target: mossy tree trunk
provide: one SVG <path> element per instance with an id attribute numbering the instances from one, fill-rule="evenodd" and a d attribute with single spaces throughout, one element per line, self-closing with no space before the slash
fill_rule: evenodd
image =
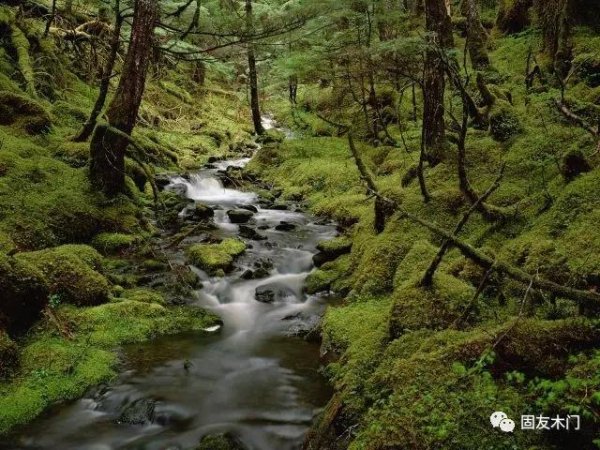
<path id="1" fill-rule="evenodd" d="M 487 49 L 488 39 L 488 34 L 481 22 L 479 10 L 476 0 L 463 0 L 461 6 L 461 12 L 467 21 L 467 44 L 472 66 L 476 70 L 482 70 L 490 67 L 490 61 Z"/>
<path id="2" fill-rule="evenodd" d="M 110 84 L 120 45 L 120 35 L 123 19 L 120 10 L 120 0 L 115 0 L 114 8 L 115 16 L 115 24 L 111 38 L 109 55 L 102 73 L 99 94 L 88 119 L 78 134 L 72 140 L 76 142 L 83 142 L 87 140 L 92 133 L 96 125 L 99 116 L 105 104 Z"/>
<path id="3" fill-rule="evenodd" d="M 520 32 L 530 25 L 531 21 L 530 16 L 530 10 L 533 5 L 533 0 L 500 0 L 500 3 L 496 20 L 496 26 L 501 32 L 510 34 Z"/>
<path id="4" fill-rule="evenodd" d="M 248 80 L 249 84 L 251 113 L 255 131 L 259 135 L 264 134 L 265 131 L 262 122 L 260 108 L 257 71 L 256 66 L 255 48 L 253 42 L 247 42 L 247 54 L 249 75 Z M 246 22 L 246 29 L 248 34 L 252 33 L 253 29 L 253 17 L 252 0 L 246 0 L 245 4 Z"/>
<path id="5" fill-rule="evenodd" d="M 425 0 L 426 29 L 429 34 L 429 47 L 425 56 L 423 92 L 424 98 L 423 124 L 424 130 L 424 147 L 426 158 L 430 163 L 436 163 L 441 159 L 446 143 L 444 116 L 444 101 L 445 83 L 443 63 L 440 59 L 439 54 L 434 47 L 440 47 L 445 50 L 454 46 L 451 20 L 447 13 L 446 5 L 444 0 Z"/>
<path id="6" fill-rule="evenodd" d="M 135 125 L 140 104 L 144 93 L 146 77 L 152 51 L 154 27 L 159 15 L 159 5 L 157 0 L 136 0 L 134 6 L 134 16 L 129 47 L 116 93 L 107 111 L 107 116 L 110 127 L 97 127 L 91 141 L 91 154 L 90 177 L 93 185 L 107 195 L 112 196 L 124 191 L 125 181 L 124 164 L 125 150 L 129 144 L 128 140 L 118 134 L 111 131 L 112 127 L 128 135 L 132 132 Z"/>

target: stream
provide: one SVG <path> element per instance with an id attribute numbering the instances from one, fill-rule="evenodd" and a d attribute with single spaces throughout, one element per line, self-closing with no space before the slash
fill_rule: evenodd
<path id="1" fill-rule="evenodd" d="M 263 208 L 254 193 L 223 187 L 217 172 L 231 166 L 244 166 L 250 158 L 222 161 L 185 178 L 173 178 L 172 184 L 185 185 L 187 197 L 215 208 L 214 222 L 217 228 L 212 234 L 221 238 L 239 236 L 239 226 L 230 222 L 227 211 L 242 206 L 257 210 L 248 224 L 262 236 L 262 240 L 244 239 L 249 248 L 236 262 L 236 269 L 224 277 L 212 277 L 194 267 L 204 283 L 190 303 L 214 312 L 222 318 L 223 326 L 204 333 L 165 337 L 143 344 L 123 347 L 123 366 L 119 377 L 107 386 L 99 387 L 78 401 L 57 407 L 20 431 L 13 446 L 0 448 L 20 449 L 103 450 L 193 450 L 203 435 L 228 432 L 236 436 L 248 450 L 285 450 L 298 449 L 313 419 L 331 396 L 330 388 L 319 372 L 319 345 L 298 336 L 315 325 L 327 304 L 324 298 L 306 295 L 303 291 L 305 278 L 313 268 L 312 260 L 318 242 L 336 236 L 335 226 L 298 211 L 291 204 L 287 210 Z M 257 289 L 269 291 L 273 297 L 267 302 L 255 299 Z M 256 267 L 263 267 L 260 279 L 246 279 L 249 271 L 257 272 Z M 295 226 L 293 230 L 283 231 L 274 229 L 283 222 Z M 180 251 L 168 256 L 174 260 L 183 262 L 184 254 Z M 129 420 L 123 420 L 124 409 L 129 411 Z"/>

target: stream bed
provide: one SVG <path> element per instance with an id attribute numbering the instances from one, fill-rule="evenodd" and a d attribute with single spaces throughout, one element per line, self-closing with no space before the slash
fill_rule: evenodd
<path id="1" fill-rule="evenodd" d="M 211 277 L 195 267 L 204 285 L 189 302 L 214 312 L 222 318 L 223 326 L 202 335 L 196 334 L 161 338 L 145 344 L 127 346 L 123 350 L 123 369 L 118 379 L 107 386 L 100 387 L 78 401 L 57 407 L 19 432 L 14 445 L 2 448 L 20 449 L 103 450 L 193 450 L 203 435 L 228 432 L 236 436 L 248 450 L 289 450 L 299 448 L 314 417 L 332 395 L 328 386 L 319 372 L 319 345 L 298 337 L 316 325 L 327 301 L 319 296 L 307 296 L 303 290 L 305 278 L 313 268 L 312 260 L 318 242 L 336 236 L 335 225 L 321 222 L 290 205 L 287 210 L 262 208 L 255 194 L 223 187 L 217 174 L 231 165 L 244 166 L 250 158 L 231 161 L 222 161 L 189 177 L 172 179 L 172 185 L 184 185 L 188 197 L 215 208 L 215 235 L 221 238 L 239 236 L 239 226 L 230 222 L 227 210 L 243 207 L 256 210 L 248 224 L 257 234 L 254 239 L 245 239 L 249 248 L 236 262 L 236 270 L 224 277 Z M 256 292 L 266 293 L 268 300 L 257 301 Z M 183 253 L 179 251 L 168 257 L 183 260 Z M 257 267 L 262 268 L 261 277 L 256 279 Z M 277 227 L 283 223 L 294 226 Z M 248 273 L 256 273 L 250 280 Z"/>

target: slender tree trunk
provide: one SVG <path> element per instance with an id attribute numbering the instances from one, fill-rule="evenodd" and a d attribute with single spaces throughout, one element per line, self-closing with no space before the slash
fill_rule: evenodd
<path id="1" fill-rule="evenodd" d="M 53 0 L 51 6 L 51 11 L 47 21 L 46 24 L 44 32 L 44 37 L 47 37 L 49 33 L 50 29 L 55 18 L 56 12 L 56 0 Z"/>
<path id="2" fill-rule="evenodd" d="M 154 27 L 159 15 L 159 5 L 157 0 L 135 0 L 134 7 L 134 15 L 129 46 L 122 73 L 116 93 L 107 110 L 108 126 L 97 126 L 90 145 L 91 154 L 90 177 L 93 185 L 110 197 L 123 192 L 125 179 L 124 166 L 125 150 L 129 144 L 129 140 L 112 131 L 111 127 L 130 135 L 135 125 L 139 108 L 144 93 L 146 77 L 152 52 Z"/>
<path id="3" fill-rule="evenodd" d="M 462 15 L 467 19 L 467 43 L 472 66 L 476 70 L 482 70 L 489 67 L 490 61 L 487 49 L 488 35 L 481 22 L 477 0 L 463 0 L 461 6 Z"/>
<path id="4" fill-rule="evenodd" d="M 78 134 L 72 140 L 76 142 L 83 142 L 87 140 L 92 133 L 96 125 L 98 117 L 103 109 L 107 97 L 110 84 L 120 45 L 120 33 L 123 20 L 120 11 L 120 0 L 115 0 L 114 8 L 115 16 L 115 23 L 111 38 L 109 55 L 103 70 L 100 86 L 99 94 L 88 119 Z"/>
<path id="5" fill-rule="evenodd" d="M 256 134 L 261 135 L 265 132 L 262 122 L 259 99 L 258 83 L 256 65 L 255 50 L 253 42 L 247 42 L 247 53 L 249 76 L 250 102 L 252 118 Z M 246 30 L 249 35 L 253 32 L 253 21 L 252 0 L 246 0 L 245 6 L 246 20 Z"/>
<path id="6" fill-rule="evenodd" d="M 572 26 L 573 28 L 572 18 L 574 6 L 572 0 L 563 0 L 562 2 L 559 20 L 559 29 L 557 39 L 556 52 L 554 55 L 554 69 L 558 76 L 564 79 L 568 74 L 572 65 Z"/>
<path id="7" fill-rule="evenodd" d="M 454 45 L 450 18 L 447 13 L 446 5 L 444 0 L 425 0 L 426 29 L 430 33 L 429 42 L 430 48 L 426 51 L 424 70 L 424 107 L 423 118 L 425 153 L 426 159 L 431 163 L 435 164 L 443 158 L 443 154 L 446 144 L 444 114 L 444 103 L 445 81 L 443 64 L 439 57 L 438 52 L 432 47 L 450 48 Z"/>

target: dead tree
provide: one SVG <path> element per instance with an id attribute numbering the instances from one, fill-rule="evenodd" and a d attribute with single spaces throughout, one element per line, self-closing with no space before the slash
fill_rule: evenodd
<path id="1" fill-rule="evenodd" d="M 125 151 L 130 142 L 110 129 L 114 128 L 130 136 L 135 125 L 140 104 L 143 96 L 148 68 L 153 47 L 154 28 L 159 14 L 159 5 L 157 0 L 136 0 L 134 4 L 134 15 L 129 46 L 118 88 L 106 114 L 109 126 L 96 128 L 90 146 L 91 155 L 90 174 L 91 181 L 94 187 L 102 191 L 108 196 L 114 196 L 124 191 L 125 181 Z"/>
<path id="2" fill-rule="evenodd" d="M 503 165 L 497 178 L 487 191 L 480 197 L 476 201 L 463 216 L 453 231 L 453 236 L 458 236 L 458 235 L 466 224 L 471 216 L 479 207 L 485 201 L 499 188 L 502 177 L 503 177 L 505 166 Z M 425 287 L 430 287 L 433 282 L 433 278 L 436 271 L 450 247 L 452 243 L 447 239 L 443 241 L 443 242 L 438 252 L 430 264 L 420 282 L 420 286 Z"/>

